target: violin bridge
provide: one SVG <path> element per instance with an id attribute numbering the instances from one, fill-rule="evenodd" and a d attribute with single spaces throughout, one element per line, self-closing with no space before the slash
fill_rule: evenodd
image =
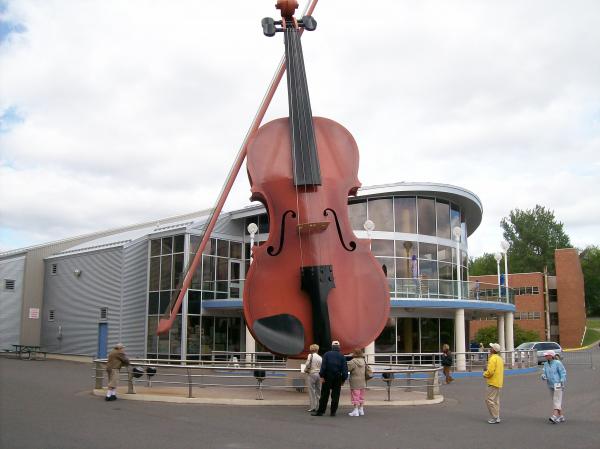
<path id="1" fill-rule="evenodd" d="M 299 234 L 306 234 L 310 233 L 323 232 L 329 226 L 329 222 L 325 221 L 324 222 L 320 222 L 302 223 L 297 225 L 297 229 Z"/>

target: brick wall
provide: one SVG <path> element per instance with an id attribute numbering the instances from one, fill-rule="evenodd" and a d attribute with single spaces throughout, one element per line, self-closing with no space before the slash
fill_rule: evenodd
<path id="1" fill-rule="evenodd" d="M 556 275 L 557 287 L 559 328 L 560 342 L 561 346 L 569 348 L 579 346 L 583 337 L 586 320 L 585 309 L 584 282 L 578 251 L 572 247 L 565 249 L 559 249 L 555 251 Z"/>

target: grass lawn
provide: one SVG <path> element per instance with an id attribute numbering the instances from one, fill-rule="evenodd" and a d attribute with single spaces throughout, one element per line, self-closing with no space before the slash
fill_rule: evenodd
<path id="1" fill-rule="evenodd" d="M 587 318 L 587 327 L 589 328 L 596 329 L 600 330 L 600 317 L 589 317 L 591 318 Z"/>

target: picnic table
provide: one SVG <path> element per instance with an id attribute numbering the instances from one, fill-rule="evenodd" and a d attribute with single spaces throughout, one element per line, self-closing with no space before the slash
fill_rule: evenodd
<path id="1" fill-rule="evenodd" d="M 36 359 L 38 354 L 43 355 L 46 359 L 46 352 L 41 350 L 41 347 L 36 345 L 25 345 L 13 344 L 14 352 L 18 358 L 22 359 L 26 356 L 26 360 L 31 360 L 33 355 L 33 359 Z"/>

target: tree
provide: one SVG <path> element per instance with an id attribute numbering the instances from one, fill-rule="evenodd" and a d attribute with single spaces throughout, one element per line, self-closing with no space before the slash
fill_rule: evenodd
<path id="1" fill-rule="evenodd" d="M 469 263 L 469 275 L 474 276 L 496 274 L 497 270 L 497 263 L 493 254 L 488 253 L 484 253 L 483 255 L 477 258 L 470 258 Z"/>
<path id="2" fill-rule="evenodd" d="M 521 328 L 515 324 L 513 329 L 514 345 L 516 347 L 525 342 L 537 341 L 545 339 L 536 331 L 526 330 Z M 475 339 L 478 343 L 482 343 L 488 349 L 490 343 L 494 343 L 498 341 L 497 326 L 487 326 L 489 327 L 480 328 L 476 334 Z"/>
<path id="3" fill-rule="evenodd" d="M 596 246 L 590 245 L 580 252 L 580 260 L 584 278 L 586 307 L 588 316 L 600 316 L 600 248 Z"/>
<path id="4" fill-rule="evenodd" d="M 551 274 L 555 272 L 554 253 L 555 249 L 571 247 L 570 239 L 564 231 L 562 223 L 556 221 L 553 211 L 537 204 L 533 210 L 524 210 L 516 209 L 510 212 L 509 217 L 504 217 L 501 221 L 504 237 L 510 245 L 508 252 L 509 272 L 543 272 L 546 266 Z"/>

